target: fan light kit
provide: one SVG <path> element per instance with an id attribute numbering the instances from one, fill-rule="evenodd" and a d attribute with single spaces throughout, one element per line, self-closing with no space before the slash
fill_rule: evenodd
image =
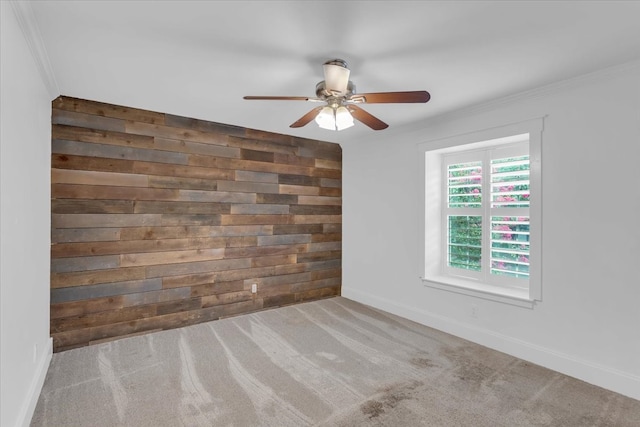
<path id="1" fill-rule="evenodd" d="M 314 120 L 321 128 L 331 130 L 341 130 L 354 126 L 354 118 L 375 130 L 387 129 L 388 125 L 356 105 L 366 103 L 425 103 L 429 101 L 431 95 L 426 91 L 390 92 L 367 93 L 357 94 L 355 90 L 355 85 L 349 80 L 350 72 L 346 62 L 340 59 L 334 59 L 324 63 L 323 67 L 325 80 L 320 82 L 316 86 L 316 98 L 293 96 L 245 96 L 244 99 L 251 100 L 294 100 L 326 103 L 326 105 L 315 108 L 289 126 L 295 128 L 302 127 Z"/>

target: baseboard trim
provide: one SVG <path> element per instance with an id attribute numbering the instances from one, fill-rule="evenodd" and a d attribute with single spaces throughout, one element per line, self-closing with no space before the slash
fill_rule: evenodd
<path id="1" fill-rule="evenodd" d="M 585 360 L 577 357 L 502 334 L 467 323 L 390 301 L 376 295 L 348 288 L 343 286 L 341 296 L 402 317 L 433 328 L 539 365 L 592 384 L 635 399 L 640 400 L 640 377 L 612 368 Z"/>
<path id="2" fill-rule="evenodd" d="M 19 414 L 16 426 L 28 427 L 30 424 L 44 383 L 53 354 L 53 342 L 52 338 L 49 338 L 46 351 L 43 352 L 37 365 L 36 373 L 30 386 L 27 397 Z"/>

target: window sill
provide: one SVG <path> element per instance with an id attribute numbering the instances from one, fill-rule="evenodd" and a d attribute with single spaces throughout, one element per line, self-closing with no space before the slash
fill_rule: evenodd
<path id="1" fill-rule="evenodd" d="M 529 297 L 529 292 L 525 289 L 506 288 L 484 284 L 483 283 L 447 276 L 430 276 L 428 277 L 422 277 L 423 284 L 428 287 L 447 291 L 508 304 L 532 309 L 536 302 Z"/>

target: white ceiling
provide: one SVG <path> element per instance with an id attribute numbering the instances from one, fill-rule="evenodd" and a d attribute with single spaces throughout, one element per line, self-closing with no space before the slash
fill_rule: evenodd
<path id="1" fill-rule="evenodd" d="M 321 130 L 313 122 L 297 130 L 288 126 L 318 104 L 296 101 L 243 101 L 243 95 L 274 95 L 315 96 L 315 84 L 323 79 L 322 62 L 338 57 L 347 61 L 358 92 L 428 90 L 433 98 L 426 104 L 365 104 L 361 106 L 394 128 L 614 65 L 640 59 L 640 1 L 272 1 L 38 1 L 31 4 L 61 94 L 309 138 L 340 142 L 369 137 L 374 131 L 361 124 L 340 132 Z"/>

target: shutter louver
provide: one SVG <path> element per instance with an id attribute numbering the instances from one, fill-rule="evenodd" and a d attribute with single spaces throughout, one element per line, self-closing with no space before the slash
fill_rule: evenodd
<path id="1" fill-rule="evenodd" d="M 521 278 L 529 278 L 529 259 L 530 255 L 529 242 L 529 194 L 529 176 L 530 172 L 528 155 L 496 159 L 491 160 L 491 221 L 490 225 L 491 231 L 490 247 L 491 251 L 491 274 Z"/>
<path id="2" fill-rule="evenodd" d="M 482 204 L 481 194 L 482 186 L 482 162 L 478 161 L 476 162 L 452 164 L 448 166 L 448 181 L 447 185 L 448 193 L 448 207 L 455 208 L 469 207 L 480 208 Z"/>

